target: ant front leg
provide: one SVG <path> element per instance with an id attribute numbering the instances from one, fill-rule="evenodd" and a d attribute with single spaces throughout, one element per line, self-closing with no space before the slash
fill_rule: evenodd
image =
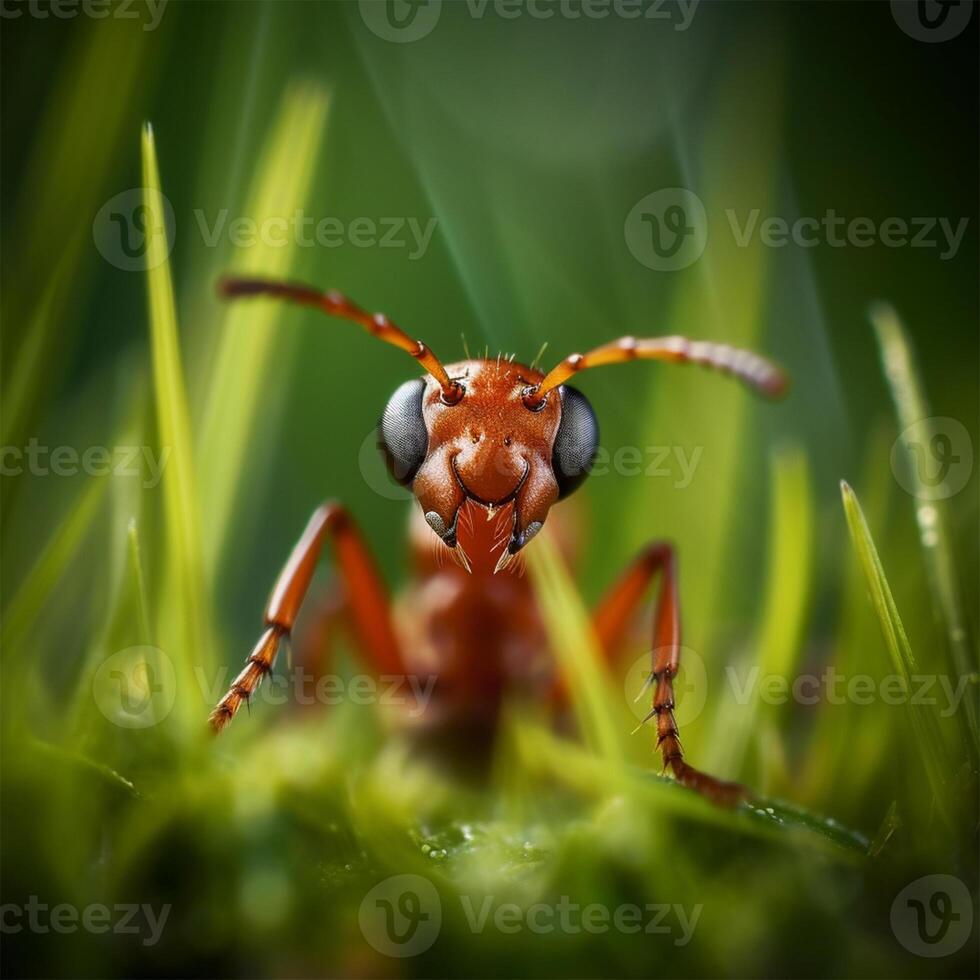
<path id="1" fill-rule="evenodd" d="M 610 661 L 623 640 L 627 629 L 654 577 L 660 572 L 661 583 L 654 616 L 651 681 L 653 685 L 652 708 L 644 721 L 656 717 L 658 747 L 661 751 L 665 769 L 670 768 L 679 782 L 720 804 L 733 805 L 748 795 L 744 787 L 720 780 L 693 768 L 685 762 L 675 719 L 673 682 L 680 665 L 680 616 L 675 551 L 669 542 L 655 542 L 645 548 L 602 600 L 593 617 L 594 630 L 604 652 Z"/>
<path id="2" fill-rule="evenodd" d="M 354 628 L 361 646 L 370 656 L 379 672 L 403 675 L 402 656 L 392 627 L 388 595 L 375 564 L 348 511 L 338 503 L 326 503 L 315 511 L 277 580 L 265 610 L 264 620 L 266 628 L 247 660 L 246 665 L 211 714 L 208 722 L 217 733 L 230 722 L 243 703 L 247 703 L 265 675 L 271 672 L 280 644 L 289 636 L 309 587 L 325 538 L 330 537 L 345 586 Z"/>

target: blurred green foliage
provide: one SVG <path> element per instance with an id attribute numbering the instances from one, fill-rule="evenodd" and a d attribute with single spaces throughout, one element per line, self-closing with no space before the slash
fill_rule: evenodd
<path id="1" fill-rule="evenodd" d="M 927 508 L 905 490 L 891 450 L 898 434 L 925 414 L 959 420 L 977 444 L 977 233 L 976 133 L 975 29 L 948 45 L 919 44 L 897 29 L 885 4 L 701 4 L 686 31 L 668 22 L 470 15 L 478 6 L 445 2 L 432 34 L 403 45 L 373 35 L 355 3 L 169 3 L 155 26 L 145 4 L 138 18 L 4 18 L 2 38 L 3 447 L 141 446 L 167 461 L 160 479 L 5 472 L 2 485 L 3 902 L 172 904 L 159 944 L 117 934 L 21 932 L 3 937 L 9 973 L 34 975 L 975 976 L 976 938 L 944 960 L 912 956 L 889 924 L 893 899 L 923 874 L 954 874 L 977 899 L 976 713 L 901 704 L 739 702 L 730 675 L 915 673 L 968 679 L 965 698 L 976 706 L 977 482 Z M 311 510 L 328 496 L 349 502 L 391 583 L 404 582 L 406 504 L 374 491 L 372 428 L 388 394 L 409 372 L 406 360 L 348 325 L 269 305 L 219 306 L 213 283 L 223 270 L 301 277 L 342 290 L 421 336 L 445 359 L 487 346 L 529 361 L 547 340 L 544 363 L 619 335 L 679 332 L 752 346 L 782 360 L 794 382 L 780 406 L 759 405 L 736 386 L 693 370 L 637 364 L 582 377 L 611 455 L 626 447 L 678 447 L 700 459 L 689 485 L 671 476 L 596 474 L 564 509 L 581 531 L 581 555 L 570 573 L 545 535 L 528 559 L 571 687 L 582 738 L 554 733 L 526 706 L 510 712 L 486 780 L 449 775 L 393 738 L 370 705 L 302 711 L 260 702 L 217 742 L 205 737 L 205 714 L 252 644 L 266 591 Z M 659 777 L 649 729 L 638 732 L 621 682 L 645 646 L 644 629 L 607 685 L 580 630 L 588 607 L 643 543 L 667 535 L 679 545 L 686 645 L 704 661 L 706 706 L 681 732 L 691 761 L 773 798 L 724 812 Z M 958 254 L 944 261 L 936 249 L 738 246 L 727 213 L 818 217 L 832 208 L 846 217 L 970 217 Z M 704 907 L 690 943 L 634 933 L 473 933 L 459 899 L 499 902 Z M 629 253 L 622 222 L 637 200 L 662 187 L 689 187 L 704 201 L 711 231 L 703 258 L 678 272 L 651 272 Z M 362 898 L 377 881 L 407 872 L 431 879 L 443 903 L 443 929 L 433 947 L 410 959 L 387 959 L 366 942 L 357 920 Z M 232 245 L 229 222 L 289 216 L 436 221 L 428 248 L 340 245 Z M 128 270 L 96 247 L 92 226 L 105 202 L 132 188 L 149 232 L 145 263 Z M 174 697 L 147 728 L 116 725 L 99 692 L 107 669 L 133 670 Z"/>

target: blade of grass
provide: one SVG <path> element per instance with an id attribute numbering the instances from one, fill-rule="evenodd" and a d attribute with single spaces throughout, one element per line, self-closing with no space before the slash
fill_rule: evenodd
<path id="1" fill-rule="evenodd" d="M 247 453 L 256 453 L 255 426 L 268 411 L 271 376 L 282 377 L 291 345 L 290 337 L 276 329 L 285 309 L 282 304 L 256 302 L 230 305 L 223 316 L 215 369 L 210 378 L 198 445 L 198 458 L 202 472 L 203 512 L 207 517 L 205 532 L 205 556 L 211 573 L 219 560 L 239 490 Z M 246 211 L 260 226 L 269 218 L 285 219 L 305 205 L 326 121 L 329 102 L 324 90 L 307 84 L 288 91 L 257 170 Z M 296 242 L 284 248 L 260 240 L 232 261 L 236 273 L 277 278 L 287 277 L 295 260 Z"/>
<path id="2" fill-rule="evenodd" d="M 757 643 L 758 678 L 781 677 L 791 682 L 801 651 L 811 583 L 813 539 L 813 503 L 807 459 L 800 447 L 794 446 L 774 452 L 772 464 L 772 486 L 765 601 Z M 737 705 L 732 702 L 719 714 L 713 744 L 718 746 L 710 768 L 731 775 L 742 773 L 749 744 L 754 738 L 761 754 L 767 754 L 761 767 L 762 790 L 766 780 L 775 777 L 779 785 L 785 785 L 786 779 L 778 731 L 778 706 L 763 705 L 758 696 L 758 684 L 753 687 L 753 696 L 749 704 Z"/>
<path id="3" fill-rule="evenodd" d="M 67 728 L 83 741 L 92 728 L 93 719 L 101 727 L 102 720 L 95 710 L 92 694 L 92 682 L 96 672 L 107 655 L 134 645 L 150 646 L 153 641 L 151 637 L 149 603 L 142 566 L 137 522 L 134 516 L 125 521 L 125 537 L 112 528 L 107 549 L 111 565 L 118 566 L 109 576 L 112 583 L 106 613 L 95 636 L 91 640 L 80 676 L 83 681 L 75 686 L 73 702 L 67 714 L 68 722 Z M 125 499 L 118 504 L 124 507 L 128 503 Z"/>
<path id="4" fill-rule="evenodd" d="M 630 536 L 629 551 L 641 540 L 662 536 L 666 530 L 683 527 L 684 611 L 686 640 L 694 649 L 711 650 L 712 628 L 737 601 L 731 573 L 745 544 L 733 531 L 751 526 L 744 513 L 748 503 L 718 489 L 739 486 L 739 474 L 750 455 L 743 446 L 753 413 L 773 409 L 755 404 L 739 387 L 718 378 L 695 376 L 666 366 L 647 382 L 635 415 L 647 421 L 637 437 L 639 445 L 682 444 L 690 453 L 702 449 L 697 477 L 680 493 L 663 481 L 633 480 L 623 487 L 624 509 L 630 520 L 617 521 L 617 528 Z M 719 96 L 705 120 L 703 140 L 698 145 L 676 147 L 678 158 L 692 163 L 682 170 L 683 186 L 698 191 L 710 221 L 729 211 L 766 210 L 778 184 L 783 56 L 780 46 L 749 41 L 740 52 L 737 70 L 733 67 L 718 88 Z M 630 330 L 651 329 L 655 332 L 685 332 L 746 347 L 757 347 L 767 300 L 766 278 L 773 252 L 757 243 L 741 248 L 731 236 L 714 236 L 696 266 L 700 274 L 685 274 L 670 307 L 656 325 Z M 649 323 L 649 309 L 636 309 L 636 323 Z M 739 146 L 739 164 L 732 166 L 732 147 Z M 703 751 L 703 743 L 687 748 Z"/>
<path id="5" fill-rule="evenodd" d="M 534 776 L 552 778 L 582 794 L 609 797 L 620 795 L 641 799 L 660 810 L 722 828 L 739 830 L 747 834 L 807 843 L 842 857 L 864 855 L 868 842 L 862 835 L 831 820 L 784 801 L 764 799 L 732 809 L 721 808 L 668 779 L 632 766 L 615 769 L 573 743 L 540 726 L 517 724 L 512 734 L 514 749 L 520 763 Z"/>
<path id="6" fill-rule="evenodd" d="M 834 705 L 825 699 L 818 708 L 818 718 L 803 754 L 804 776 L 797 788 L 804 802 L 827 800 L 831 794 L 843 800 L 858 801 L 885 766 L 885 759 L 899 734 L 896 730 L 901 714 L 891 711 L 868 712 L 867 707 L 850 703 Z M 869 616 L 862 568 L 856 554 L 847 554 L 842 562 L 843 576 L 840 586 L 841 608 L 832 640 L 834 646 L 831 664 L 841 676 L 851 677 L 868 670 L 867 651 L 877 644 L 878 628 L 873 615 Z M 895 486 L 889 468 L 890 433 L 883 424 L 872 431 L 862 468 L 861 497 L 868 526 L 873 536 L 884 528 Z"/>
<path id="7" fill-rule="evenodd" d="M 5 373 L 2 398 L 2 418 L 3 440 L 5 445 L 17 445 L 20 441 L 20 435 L 25 429 L 31 403 L 37 396 L 37 380 L 44 367 L 44 347 L 54 309 L 54 296 L 63 285 L 63 260 L 56 269 L 48 286 L 44 289 L 23 342 L 13 359 L 13 367 Z"/>
<path id="8" fill-rule="evenodd" d="M 0 644 L 4 661 L 9 660 L 11 648 L 29 629 L 44 606 L 54 586 L 65 572 L 82 540 L 92 524 L 109 481 L 102 479 L 90 479 L 65 519 L 59 524 L 15 594 L 4 614 Z"/>
<path id="9" fill-rule="evenodd" d="M 147 222 L 148 299 L 155 399 L 160 446 L 172 450 L 162 478 L 167 546 L 166 553 L 170 594 L 168 612 L 179 625 L 174 658 L 190 692 L 194 665 L 212 669 L 215 661 L 209 619 L 209 605 L 205 579 L 189 420 L 170 268 L 159 172 L 152 130 L 147 123 L 142 134 L 144 202 L 150 216 Z"/>
<path id="10" fill-rule="evenodd" d="M 132 518 L 128 525 L 127 532 L 130 563 L 134 574 L 139 620 L 140 642 L 146 644 L 152 644 L 152 632 L 148 598 L 142 564 L 138 527 L 136 519 Z"/>
<path id="11" fill-rule="evenodd" d="M 587 745 L 605 760 L 621 763 L 623 757 L 623 746 L 608 673 L 604 669 L 589 618 L 550 533 L 545 529 L 528 551 L 526 560 L 540 602 L 549 639 Z"/>
<path id="12" fill-rule="evenodd" d="M 923 484 L 918 466 L 909 465 L 908 474 L 919 491 L 914 498 L 918 530 L 932 598 L 945 634 L 951 672 L 962 677 L 976 671 L 971 652 L 948 527 L 946 500 L 932 498 Z M 902 432 L 913 430 L 912 442 L 925 446 L 930 444 L 934 435 L 929 406 L 909 338 L 895 310 L 887 304 L 879 303 L 871 307 L 870 316 L 877 338 L 885 372 Z M 976 752 L 978 736 L 977 706 L 973 697 L 966 697 L 964 718 L 972 735 L 968 742 Z"/>
<path id="13" fill-rule="evenodd" d="M 42 765 L 49 765 L 53 762 L 58 763 L 66 763 L 89 771 L 130 797 L 139 798 L 140 794 L 133 783 L 114 769 L 87 756 L 82 752 L 60 745 L 56 745 L 32 738 L 27 744 L 27 748 L 36 752 L 43 757 Z"/>
<path id="14" fill-rule="evenodd" d="M 64 58 L 23 172 L 25 181 L 16 198 L 9 242 L 17 242 L 17 248 L 8 248 L 3 307 L 4 337 L 4 436 L 8 444 L 19 445 L 32 428 L 32 419 L 44 392 L 51 391 L 70 353 L 89 281 L 82 273 L 93 257 L 91 221 L 104 197 L 124 188 L 106 189 L 118 162 L 134 105 L 162 47 L 153 43 L 151 33 L 131 30 L 131 22 L 109 16 L 94 29 L 76 31 Z M 52 245 L 56 241 L 58 258 L 55 282 L 51 275 Z M 44 296 L 44 316 L 36 307 L 37 296 Z"/>
<path id="15" fill-rule="evenodd" d="M 868 848 L 869 856 L 873 858 L 879 857 L 895 833 L 901 826 L 902 822 L 899 814 L 897 801 L 892 801 L 878 830 Z"/>
<path id="16" fill-rule="evenodd" d="M 856 495 L 846 481 L 840 481 L 845 514 L 851 538 L 860 562 L 889 653 L 896 671 L 904 680 L 907 690 L 912 691 L 912 676 L 918 668 L 902 622 L 897 609 L 881 562 Z M 948 809 L 946 799 L 946 774 L 950 771 L 937 719 L 932 706 L 920 703 L 914 698 L 909 698 L 908 703 L 913 739 L 921 758 L 921 764 L 941 810 L 948 819 Z"/>

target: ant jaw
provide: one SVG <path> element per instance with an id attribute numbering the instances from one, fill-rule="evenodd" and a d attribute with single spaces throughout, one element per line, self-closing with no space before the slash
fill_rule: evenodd
<path id="1" fill-rule="evenodd" d="M 539 521 L 533 521 L 521 532 L 516 526 L 507 547 L 502 553 L 494 569 L 494 575 L 506 569 L 516 557 L 519 551 L 537 535 L 543 527 L 543 523 Z"/>
<path id="2" fill-rule="evenodd" d="M 454 558 L 458 563 L 468 574 L 472 574 L 472 567 L 465 551 L 459 546 L 457 536 L 457 528 L 460 510 L 457 510 L 452 526 L 447 529 L 443 518 L 435 511 L 425 512 L 424 517 L 430 527 L 451 551 Z"/>
<path id="3" fill-rule="evenodd" d="M 543 522 L 535 521 L 529 524 L 522 532 L 516 526 L 507 548 L 509 554 L 514 555 L 519 551 L 534 537 L 539 533 L 543 526 Z"/>
<path id="4" fill-rule="evenodd" d="M 459 515 L 459 510 L 455 516 L 452 525 L 447 529 L 445 522 L 441 516 L 435 511 L 427 511 L 424 515 L 426 521 L 430 527 L 445 544 L 451 549 L 455 549 L 457 545 L 457 527 Z"/>
<path id="5" fill-rule="evenodd" d="M 517 501 L 485 503 L 467 496 L 452 516 L 451 522 L 434 508 L 422 510 L 423 518 L 428 527 L 450 551 L 453 560 L 467 572 L 473 574 L 497 574 L 510 567 L 524 547 L 540 533 L 544 523 L 543 516 L 540 512 L 523 527 Z"/>

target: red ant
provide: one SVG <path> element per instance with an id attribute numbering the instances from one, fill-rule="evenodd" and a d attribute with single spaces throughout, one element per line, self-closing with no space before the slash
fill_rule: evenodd
<path id="1" fill-rule="evenodd" d="M 403 383 L 389 399 L 378 427 L 379 444 L 394 480 L 410 488 L 421 506 L 410 530 L 415 576 L 407 591 L 406 615 L 395 617 L 379 572 L 348 510 L 336 502 L 317 508 L 277 580 L 265 610 L 265 630 L 240 673 L 209 717 L 215 732 L 225 727 L 271 671 L 280 644 L 289 636 L 308 588 L 325 538 L 331 539 L 358 647 L 378 674 L 439 677 L 435 699 L 424 708 L 426 726 L 457 739 L 476 730 L 491 734 L 507 689 L 541 694 L 540 654 L 548 645 L 531 583 L 514 572 L 515 558 L 541 529 L 552 506 L 582 485 L 598 449 L 598 420 L 584 395 L 564 382 L 581 370 L 639 359 L 701 364 L 732 375 L 768 397 L 779 397 L 787 387 L 784 373 L 761 356 L 725 345 L 673 336 L 650 339 L 622 338 L 583 354 L 571 354 L 545 375 L 532 367 L 499 359 L 475 358 L 444 366 L 424 343 L 412 339 L 383 315 L 367 313 L 336 291 L 323 292 L 301 284 L 231 278 L 220 284 L 224 297 L 270 296 L 308 306 L 352 322 L 414 357 L 427 374 Z M 592 620 L 601 651 L 611 660 L 652 579 L 660 572 L 662 582 L 653 624 L 652 706 L 646 720 L 656 718 L 658 748 L 677 780 L 719 802 L 735 803 L 746 791 L 694 769 L 684 761 L 674 714 L 673 680 L 679 669 L 680 629 L 676 559 L 671 544 L 657 541 L 644 549 L 600 603 Z M 546 693 L 560 691 L 552 667 L 544 683 Z"/>

